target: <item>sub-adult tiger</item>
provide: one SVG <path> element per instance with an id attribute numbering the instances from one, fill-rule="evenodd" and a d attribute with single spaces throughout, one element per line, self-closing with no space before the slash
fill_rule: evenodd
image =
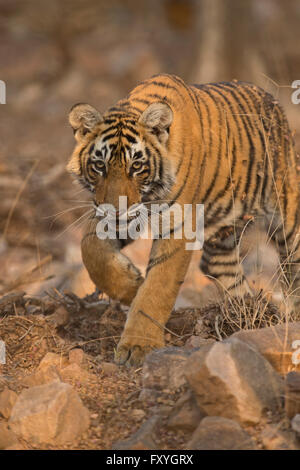
<path id="1" fill-rule="evenodd" d="M 130 239 L 98 239 L 96 228 L 100 217 L 96 209 L 104 203 L 112 204 L 118 211 L 119 195 L 128 197 L 128 205 L 161 201 L 180 204 L 204 204 L 204 241 L 201 268 L 231 295 L 242 295 L 249 290 L 239 259 L 237 246 L 250 217 L 264 217 L 271 237 L 276 241 L 282 264 L 296 301 L 300 286 L 298 264 L 300 260 L 299 223 L 299 196 L 296 159 L 292 136 L 285 116 L 277 101 L 268 93 L 253 84 L 235 81 L 188 86 L 183 80 L 174 75 L 160 74 L 141 83 L 102 116 L 95 108 L 87 104 L 75 104 L 70 112 L 69 118 L 77 143 L 67 167 L 92 194 L 95 210 L 87 225 L 81 244 L 83 261 L 93 282 L 110 297 L 131 306 L 116 354 L 117 363 L 141 364 L 146 352 L 164 345 L 163 329 L 172 309 L 180 286 L 184 279 L 192 252 L 186 249 L 184 236 L 180 240 L 174 236 L 175 228 L 169 239 L 154 238 L 145 280 L 140 272 L 120 250 Z M 232 235 L 224 237 L 219 235 L 225 227 L 233 227 Z"/>

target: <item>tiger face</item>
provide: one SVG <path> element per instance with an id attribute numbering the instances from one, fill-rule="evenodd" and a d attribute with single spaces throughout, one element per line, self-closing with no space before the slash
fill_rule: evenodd
<path id="1" fill-rule="evenodd" d="M 73 129 L 77 143 L 67 167 L 68 171 L 76 175 L 82 185 L 94 195 L 94 204 L 96 208 L 103 204 L 111 204 L 118 210 L 119 196 L 126 196 L 128 207 L 142 202 L 165 199 L 173 183 L 172 168 L 171 161 L 168 154 L 168 144 L 173 117 L 173 113 L 169 105 L 161 102 L 152 103 L 140 116 L 128 111 L 106 113 L 103 117 L 95 108 L 86 104 L 77 104 L 70 110 L 69 121 Z"/>

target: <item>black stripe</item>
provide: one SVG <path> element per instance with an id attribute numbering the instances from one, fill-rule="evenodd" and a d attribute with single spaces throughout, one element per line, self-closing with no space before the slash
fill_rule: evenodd
<path id="1" fill-rule="evenodd" d="M 248 141 L 250 148 L 249 156 L 249 160 L 247 172 L 246 181 L 243 192 L 247 194 L 252 181 L 251 176 L 252 178 L 252 170 L 255 160 L 255 154 L 256 156 L 255 147 L 252 138 L 251 133 L 248 128 L 248 121 L 247 116 L 240 115 L 239 117 L 243 122 L 245 131 L 247 135 Z M 247 211 L 251 208 L 246 197 L 243 202 L 244 204 L 244 210 Z M 229 104 L 230 109 L 232 110 L 231 104 L 223 94 L 224 93 L 221 93 L 226 100 Z M 229 91 L 230 92 L 231 91 L 227 89 L 227 91 Z M 234 96 L 234 93 L 231 94 Z"/>
<path id="2" fill-rule="evenodd" d="M 104 119 L 104 124 L 112 124 L 117 122 L 117 118 L 108 118 Z"/>
<path id="3" fill-rule="evenodd" d="M 177 166 L 175 175 L 177 176 L 179 172 L 181 167 L 184 160 L 184 140 L 181 145 L 182 146 L 181 155 L 180 161 L 178 166 Z"/>
<path id="4" fill-rule="evenodd" d="M 197 109 L 198 105 L 196 98 L 195 100 L 195 95 L 193 91 L 190 87 L 186 85 L 184 81 L 178 77 L 177 77 L 173 75 L 169 78 L 171 78 L 177 83 L 181 85 L 187 91 L 190 98 L 193 103 L 195 108 Z"/>
<path id="5" fill-rule="evenodd" d="M 286 244 L 290 239 L 293 235 L 298 225 L 298 219 L 296 216 L 295 219 L 292 229 L 289 232 L 289 233 L 285 235 L 283 233 L 284 238 L 282 239 L 281 240 L 278 235 L 277 239 L 277 242 L 279 246 L 282 246 Z"/>
<path id="6" fill-rule="evenodd" d="M 121 107 L 118 107 L 114 106 L 114 107 L 109 108 L 109 112 L 114 112 L 114 111 L 118 112 L 122 112 L 123 111 Z"/>
<path id="7" fill-rule="evenodd" d="M 204 243 L 203 250 L 203 251 L 208 253 L 209 255 L 213 257 L 213 256 L 222 255 L 226 255 L 226 251 L 228 253 L 232 252 L 235 248 L 236 247 L 236 243 L 233 238 L 232 242 L 232 246 L 228 246 L 224 244 L 220 247 L 215 244 L 214 246 L 210 244 L 210 242 L 209 241 Z"/>
<path id="8" fill-rule="evenodd" d="M 232 184 L 232 181 L 234 177 L 234 173 L 236 165 L 236 159 L 237 161 L 236 154 L 236 149 L 235 142 L 233 142 L 232 156 L 233 156 L 231 164 L 231 171 L 227 178 L 225 186 L 218 192 L 213 201 L 209 203 L 207 209 L 206 208 L 207 214 L 208 214 L 211 209 L 217 204 L 219 200 L 223 198 L 226 193 L 230 188 Z M 234 191 L 236 192 L 236 187 Z"/>
<path id="9" fill-rule="evenodd" d="M 167 261 L 172 257 L 178 252 L 180 248 L 178 247 L 176 247 L 173 251 L 169 253 L 163 254 L 155 258 L 149 260 L 149 263 L 146 272 L 146 276 L 147 276 L 149 272 L 153 267 L 158 265 Z"/>
<path id="10" fill-rule="evenodd" d="M 135 106 L 131 106 L 130 109 L 132 109 L 136 111 L 140 114 L 142 113 L 142 110 L 139 108 Z"/>
<path id="11" fill-rule="evenodd" d="M 174 197 L 172 201 L 173 202 L 174 202 L 179 198 L 183 191 L 186 185 L 187 180 L 189 176 L 191 166 L 192 162 L 192 152 L 191 150 L 189 162 L 186 174 L 185 175 L 184 180 L 182 184 Z"/>
<path id="12" fill-rule="evenodd" d="M 236 271 L 235 273 L 231 272 L 223 271 L 225 272 L 212 272 L 211 275 L 217 279 L 222 277 L 231 278 L 235 278 L 237 275 Z M 233 287 L 229 287 L 228 289 L 232 288 Z"/>
<path id="13" fill-rule="evenodd" d="M 107 140 L 113 139 L 118 137 L 117 133 L 111 133 L 113 134 L 109 134 L 105 136 L 104 137 L 102 140 L 104 142 L 109 141 Z"/>
<path id="14" fill-rule="evenodd" d="M 142 82 L 133 90 L 131 91 L 129 95 L 132 99 L 132 100 L 136 99 L 134 94 L 139 94 L 142 90 L 150 86 L 154 85 L 163 88 L 172 90 L 178 94 L 183 101 L 185 99 L 184 98 L 180 91 L 179 91 L 177 87 L 174 86 L 164 82 L 152 79 L 156 77 L 155 75 L 153 78 Z M 172 79 L 172 76 L 167 74 L 160 74 L 156 76 L 160 78 L 163 77 L 167 77 L 168 79 Z"/>
<path id="15" fill-rule="evenodd" d="M 136 138 L 132 136 L 129 134 L 124 134 L 123 132 L 122 137 L 124 137 L 132 144 L 136 144 L 137 142 Z"/>
<path id="16" fill-rule="evenodd" d="M 142 103 L 148 105 L 150 104 L 150 101 L 148 100 L 143 99 L 139 98 L 132 98 L 132 101 L 139 102 L 137 103 Z"/>
<path id="17" fill-rule="evenodd" d="M 155 155 L 153 155 L 153 158 L 151 158 L 152 156 L 150 149 L 147 147 L 145 147 L 146 154 L 148 159 L 149 163 L 152 162 L 153 166 L 153 172 L 154 174 L 152 179 L 155 180 L 157 176 L 157 167 Z"/>
<path id="18" fill-rule="evenodd" d="M 215 186 L 216 181 L 219 174 L 220 164 L 223 154 L 223 150 L 222 133 L 221 135 L 222 129 L 222 116 L 221 111 L 219 105 L 214 97 L 209 90 L 205 89 L 206 94 L 210 97 L 216 107 L 218 111 L 218 127 L 219 131 L 218 144 L 218 152 L 217 161 L 215 164 L 215 168 L 213 176 L 211 181 L 205 193 L 201 202 L 205 204 Z M 212 138 L 212 134 L 210 131 L 210 136 L 209 153 L 211 156 Z M 209 117 L 209 129 L 211 129 L 211 120 Z"/>
<path id="19" fill-rule="evenodd" d="M 200 103 L 199 98 L 200 100 L 199 92 L 194 92 L 197 101 L 198 107 L 197 107 L 199 118 L 199 122 L 201 130 L 202 142 L 204 141 L 204 137 L 203 118 Z"/>
<path id="20" fill-rule="evenodd" d="M 242 88 L 237 87 L 234 83 L 230 83 L 227 85 L 225 85 L 225 89 L 230 93 L 238 104 L 241 109 L 245 119 L 247 120 L 249 126 L 253 133 L 256 129 L 254 128 L 249 115 L 246 111 L 243 104 L 242 103 L 240 98 L 242 97 L 246 102 L 246 104 L 248 104 L 242 93 Z"/>
<path id="21" fill-rule="evenodd" d="M 79 162 L 80 176 L 84 175 L 83 174 L 83 168 L 82 161 L 81 157 L 82 157 L 84 151 L 86 150 L 87 146 L 87 145 L 83 147 L 80 151 L 78 155 Z"/>
<path id="22" fill-rule="evenodd" d="M 101 136 L 103 136 L 112 131 L 115 130 L 116 134 L 118 131 L 119 126 L 120 128 L 120 124 L 118 123 L 114 123 L 114 125 L 108 127 L 101 132 Z"/>
<path id="23" fill-rule="evenodd" d="M 139 134 L 137 130 L 135 130 L 137 129 L 129 125 L 124 125 L 126 126 L 122 126 L 122 130 L 127 130 L 133 133 L 134 135 L 139 136 Z"/>
<path id="24" fill-rule="evenodd" d="M 215 90 L 214 85 L 210 85 L 213 91 L 215 91 L 227 104 L 230 110 L 231 114 L 232 117 L 235 123 L 237 129 L 239 140 L 240 150 L 244 149 L 243 148 L 243 142 L 242 133 L 239 120 L 239 116 L 234 111 L 231 103 L 228 99 L 227 96 L 222 93 L 218 87 Z M 207 88 L 205 91 L 207 92 Z"/>

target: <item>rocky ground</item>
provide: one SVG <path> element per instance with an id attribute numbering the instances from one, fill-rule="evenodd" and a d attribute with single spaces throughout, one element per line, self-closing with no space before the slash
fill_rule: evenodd
<path id="1" fill-rule="evenodd" d="M 1 366 L 0 383 L 0 448 L 5 449 L 260 449 L 300 449 L 299 433 L 300 397 L 300 368 L 293 361 L 293 342 L 300 339 L 300 320 L 284 324 L 279 309 L 260 299 L 246 299 L 243 305 L 235 303 L 211 305 L 205 309 L 178 309 L 167 324 L 166 339 L 167 347 L 149 354 L 143 367 L 136 370 L 125 367 L 117 367 L 113 362 L 113 352 L 123 327 L 127 312 L 118 304 L 101 299 L 97 294 L 81 299 L 71 293 L 60 294 L 54 291 L 43 298 L 31 296 L 21 292 L 3 296 L 0 302 L 0 335 L 6 342 L 7 362 Z M 237 312 L 243 308 L 247 314 L 248 326 Z M 259 310 L 265 309 L 263 318 L 257 318 L 257 302 L 261 302 Z M 241 331 L 240 326 L 248 328 Z"/>

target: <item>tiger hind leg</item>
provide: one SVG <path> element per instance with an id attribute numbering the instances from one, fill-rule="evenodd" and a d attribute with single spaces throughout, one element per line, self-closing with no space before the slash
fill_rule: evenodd
<path id="1" fill-rule="evenodd" d="M 210 241 L 212 240 L 205 241 L 203 248 L 203 252 L 200 264 L 201 271 L 215 281 L 219 289 L 222 294 L 227 294 L 234 297 L 241 297 L 247 294 L 253 295 L 245 276 L 239 254 L 239 243 L 234 235 L 231 235 L 224 240 Z"/>

